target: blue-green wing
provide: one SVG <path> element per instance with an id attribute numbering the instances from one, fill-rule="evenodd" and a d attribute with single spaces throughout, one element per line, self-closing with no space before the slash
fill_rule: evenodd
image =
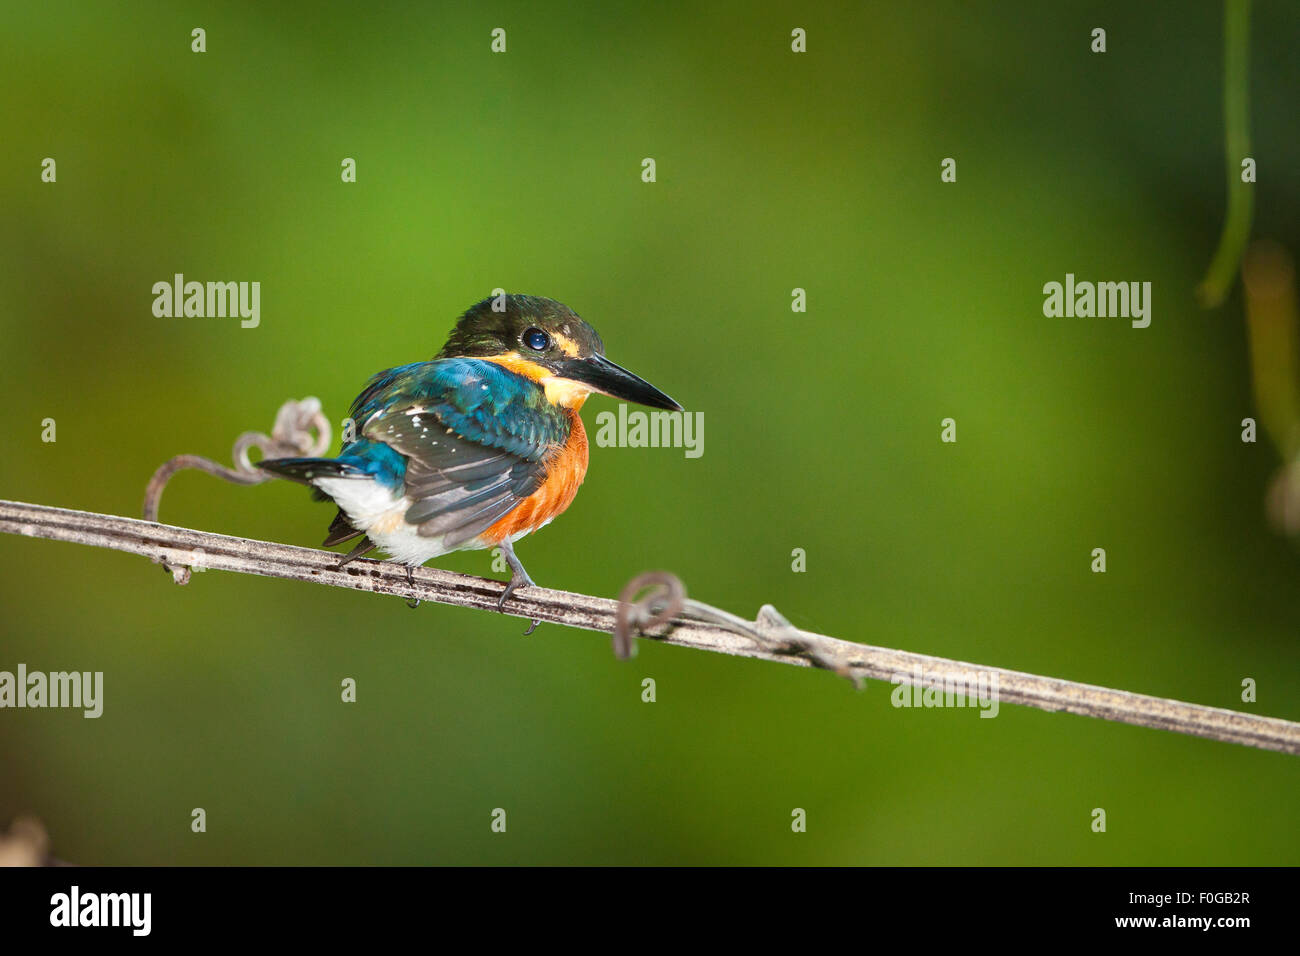
<path id="1" fill-rule="evenodd" d="M 407 459 L 403 480 L 412 503 L 405 516 L 425 536 L 443 536 L 445 547 L 454 547 L 480 534 L 540 487 L 547 477 L 544 461 L 549 453 L 567 440 L 570 426 L 566 413 L 549 403 L 539 385 L 494 363 L 475 359 L 441 359 L 388 370 L 375 378 L 354 404 L 352 414 L 364 439 L 387 446 Z"/>

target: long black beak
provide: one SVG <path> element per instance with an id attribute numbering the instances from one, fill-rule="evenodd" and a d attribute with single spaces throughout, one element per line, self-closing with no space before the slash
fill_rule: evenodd
<path id="1" fill-rule="evenodd" d="M 561 377 L 585 384 L 597 391 L 612 397 L 651 407 L 679 411 L 683 407 L 670 397 L 641 378 L 599 355 L 585 358 L 566 359 L 556 364 L 555 371 Z"/>

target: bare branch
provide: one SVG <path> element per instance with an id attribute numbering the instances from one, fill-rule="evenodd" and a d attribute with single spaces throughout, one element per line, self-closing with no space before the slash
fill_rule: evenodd
<path id="1" fill-rule="evenodd" d="M 1105 719 L 1300 755 L 1300 723 L 1209 707 L 1003 669 L 850 642 L 795 629 L 768 605 L 752 623 L 678 594 L 659 572 L 632 592 L 656 583 L 669 588 L 668 602 L 681 609 L 660 641 L 668 644 L 769 661 L 826 668 L 857 681 L 867 678 L 921 686 L 950 683 L 964 687 L 976 673 L 996 679 L 998 701 Z M 493 611 L 505 583 L 431 568 L 416 569 L 409 583 L 404 565 L 360 559 L 340 569 L 338 554 L 175 527 L 127 518 L 0 500 L 0 532 L 65 541 L 135 553 L 170 567 L 222 570 L 311 582 L 445 604 Z M 506 605 L 507 614 L 612 634 L 620 623 L 618 601 L 544 588 L 520 588 Z M 653 612 L 624 619 L 644 625 Z"/>

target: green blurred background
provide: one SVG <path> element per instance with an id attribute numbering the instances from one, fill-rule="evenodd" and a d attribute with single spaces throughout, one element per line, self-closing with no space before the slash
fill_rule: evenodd
<path id="1" fill-rule="evenodd" d="M 136 517 L 152 469 L 180 451 L 227 460 L 236 433 L 267 428 L 285 398 L 318 395 L 336 424 L 373 371 L 433 356 L 458 313 L 496 287 L 559 298 L 596 325 L 611 355 L 705 416 L 705 450 L 593 448 L 588 480 L 571 511 L 518 549 L 540 584 L 610 596 L 642 569 L 672 568 L 697 597 L 749 616 L 770 601 L 799 626 L 856 640 L 1300 720 L 1300 552 L 1268 527 L 1262 499 L 1278 461 L 1270 443 L 1242 444 L 1239 421 L 1253 412 L 1241 289 L 1211 312 L 1193 303 L 1223 220 L 1222 9 L 1217 3 L 1001 3 L 644 5 L 69 4 L 5 5 L 0 63 L 0 334 L 6 431 L 0 497 Z M 613 660 L 607 638 L 547 624 L 525 639 L 519 619 L 213 571 L 179 588 L 144 558 L 0 535 L 0 668 L 104 670 L 105 712 L 0 711 L 0 822 L 23 812 L 43 819 L 58 857 L 84 863 L 1294 864 L 1300 861 L 1300 762 L 1293 757 L 1009 705 L 992 721 L 967 710 L 894 710 L 882 682 L 858 692 L 829 674 L 642 643 L 631 664 Z M 1257 2 L 1252 30 L 1252 126 L 1259 171 L 1255 233 L 1300 249 L 1297 7 Z M 334 512 L 287 482 L 242 489 L 190 471 L 173 480 L 161 505 L 165 523 L 314 546 Z M 1044 318 L 1042 285 L 1065 276 L 1153 282 L 1153 322 Z M 262 321 L 154 318 L 151 285 L 179 271 L 191 279 L 261 281 Z M 443 558 L 438 566 L 490 575 L 487 553 Z M 940 159 L 957 158 L 957 184 L 940 184 Z M 940 444 L 939 421 L 957 419 L 958 444 Z M 339 703 L 342 678 L 358 680 L 358 703 Z M 1089 52 L 1094 26 L 1108 29 L 1108 53 Z M 1108 573 L 1089 572 L 1092 548 L 1107 548 Z M 790 53 L 791 28 L 807 29 L 808 53 Z M 208 833 L 190 832 L 191 808 L 207 809 Z M 44 156 L 57 159 L 57 184 L 39 182 Z M 1258 680 L 1258 703 L 1240 702 L 1242 678 Z M 357 159 L 358 182 L 340 182 L 341 158 Z M 808 313 L 791 313 L 792 288 L 808 290 Z M 496 26 L 507 28 L 508 53 L 488 51 Z M 1090 832 L 1092 808 L 1108 811 L 1108 833 Z M 207 30 L 207 53 L 190 52 L 191 28 Z M 791 833 L 793 807 L 807 809 L 808 833 Z M 40 442 L 43 418 L 57 419 L 57 443 Z M 658 183 L 640 181 L 645 156 L 657 159 Z M 791 572 L 791 549 L 807 550 L 807 573 Z M 506 835 L 488 827 L 495 807 L 508 811 Z M 641 702 L 642 678 L 657 680 L 657 703 Z M 587 428 L 612 400 L 588 402 Z"/>

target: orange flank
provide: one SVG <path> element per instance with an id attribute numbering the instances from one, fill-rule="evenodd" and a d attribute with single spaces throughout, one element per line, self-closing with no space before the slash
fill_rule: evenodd
<path id="1" fill-rule="evenodd" d="M 585 476 L 588 464 L 588 441 L 581 418 L 576 410 L 568 409 L 572 429 L 567 442 L 558 448 L 546 459 L 547 477 L 542 486 L 479 536 L 485 547 L 495 546 L 508 537 L 512 538 L 535 530 L 565 511 L 574 498 Z"/>

